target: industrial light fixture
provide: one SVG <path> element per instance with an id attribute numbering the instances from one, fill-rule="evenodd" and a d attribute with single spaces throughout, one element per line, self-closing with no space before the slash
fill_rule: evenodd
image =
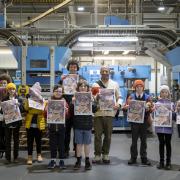
<path id="1" fill-rule="evenodd" d="M 109 54 L 109 50 L 104 50 L 103 49 L 102 54 L 107 55 Z"/>
<path id="2" fill-rule="evenodd" d="M 128 52 L 134 52 L 136 50 L 124 50 L 122 54 L 122 55 L 126 55 L 130 53 Z"/>
<path id="3" fill-rule="evenodd" d="M 76 9 L 79 11 L 84 11 L 85 8 L 82 6 L 80 6 Z"/>
<path id="4" fill-rule="evenodd" d="M 134 56 L 96 56 L 95 55 L 94 60 L 136 60 L 136 57 Z"/>
<path id="5" fill-rule="evenodd" d="M 93 43 L 84 42 L 78 43 L 77 47 L 78 46 L 79 47 L 93 47 Z"/>
<path id="6" fill-rule="evenodd" d="M 130 36 L 126 36 L 128 37 L 80 37 L 79 36 L 78 41 L 83 42 L 99 42 L 97 41 L 102 42 L 134 42 L 138 41 L 138 38 L 136 37 Z"/>
<path id="7" fill-rule="evenodd" d="M 9 49 L 0 49 L 0 55 L 9 55 L 14 53 Z"/>
<path id="8" fill-rule="evenodd" d="M 159 11 L 164 11 L 165 9 L 163 2 L 161 0 L 160 5 L 158 8 Z"/>

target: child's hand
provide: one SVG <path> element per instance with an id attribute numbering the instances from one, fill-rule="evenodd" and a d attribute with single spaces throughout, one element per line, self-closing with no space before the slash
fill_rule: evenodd
<path id="1" fill-rule="evenodd" d="M 64 80 L 67 76 L 68 75 L 61 75 L 61 79 Z"/>
<path id="2" fill-rule="evenodd" d="M 129 108 L 129 105 L 127 104 L 123 106 L 123 109 L 126 110 Z"/>
<path id="3" fill-rule="evenodd" d="M 114 110 L 118 110 L 119 108 L 119 104 L 116 104 L 113 108 Z"/>
<path id="4" fill-rule="evenodd" d="M 76 98 L 75 97 L 72 97 L 72 102 L 74 105 Z"/>
<path id="5" fill-rule="evenodd" d="M 14 104 L 17 106 L 20 106 L 20 103 L 18 102 Z"/>

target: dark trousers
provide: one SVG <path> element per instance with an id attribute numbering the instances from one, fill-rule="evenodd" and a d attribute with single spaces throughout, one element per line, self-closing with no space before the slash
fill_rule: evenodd
<path id="1" fill-rule="evenodd" d="M 32 128 L 32 127 L 28 129 L 26 129 L 27 133 L 27 143 L 28 155 L 32 155 L 33 151 L 33 148 L 34 138 L 36 143 L 36 148 L 37 154 L 41 154 L 41 145 L 42 135 L 42 131 L 37 128 Z"/>
<path id="2" fill-rule="evenodd" d="M 137 145 L 138 138 L 140 137 L 141 142 L 140 149 L 140 155 L 142 160 L 147 160 L 147 151 L 146 153 L 147 145 L 146 141 L 147 137 L 147 124 L 143 123 L 144 124 L 132 123 L 131 123 L 132 139 L 132 144 L 130 149 L 131 155 L 131 159 L 137 159 L 138 154 Z"/>
<path id="3" fill-rule="evenodd" d="M 5 127 L 5 140 L 6 138 L 5 145 L 6 149 L 5 154 L 7 160 L 11 160 L 11 140 L 13 135 L 14 147 L 13 151 L 14 159 L 16 159 L 18 158 L 19 146 L 19 129 L 20 129 L 19 127 L 15 128 L 11 128 Z"/>
<path id="4" fill-rule="evenodd" d="M 65 148 L 65 152 L 68 153 L 70 149 L 70 145 L 71 135 L 71 130 L 73 127 L 73 119 L 67 119 L 65 125 L 66 128 L 65 133 L 65 138 L 64 142 Z M 75 150 L 74 136 L 73 134 L 73 140 L 74 148 Z"/>
<path id="5" fill-rule="evenodd" d="M 2 156 L 5 151 L 5 128 L 2 123 L 2 121 L 0 121 L 0 156 Z"/>
<path id="6" fill-rule="evenodd" d="M 178 131 L 178 136 L 180 139 L 180 124 L 177 125 Z"/>
<path id="7" fill-rule="evenodd" d="M 164 146 L 166 146 L 166 163 L 169 164 L 171 163 L 171 140 L 172 134 L 157 133 L 159 141 L 159 150 L 160 158 L 160 162 L 164 163 Z"/>
<path id="8" fill-rule="evenodd" d="M 94 138 L 95 138 L 94 142 L 95 150 L 95 155 L 99 155 L 100 156 L 101 154 L 106 155 L 108 155 L 110 150 L 111 141 L 112 129 L 112 123 L 113 117 L 95 117 L 94 120 L 94 128 L 95 134 Z M 103 141 L 102 139 L 103 133 L 104 135 Z"/>
<path id="9" fill-rule="evenodd" d="M 64 147 L 65 131 L 65 127 L 60 128 L 58 131 L 55 131 L 49 130 L 49 141 L 50 145 L 51 157 L 53 159 L 57 158 L 57 150 L 59 153 L 59 158 L 62 159 L 64 158 Z"/>

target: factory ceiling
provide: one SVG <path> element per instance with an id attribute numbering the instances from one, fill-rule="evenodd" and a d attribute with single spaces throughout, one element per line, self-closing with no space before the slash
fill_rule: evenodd
<path id="1" fill-rule="evenodd" d="M 119 14 L 124 13 L 122 14 L 136 13 L 137 8 L 140 8 L 140 13 L 156 13 L 159 11 L 157 10 L 161 3 L 163 3 L 163 5 L 166 9 L 167 13 L 180 13 L 180 1 L 178 0 L 96 0 L 98 9 L 98 13 L 112 13 Z M 17 12 L 20 10 L 19 9 L 23 8 L 23 12 L 33 12 L 31 13 L 43 12 L 56 5 L 63 2 L 65 0 L 6 0 L 6 1 L 9 6 L 7 10 L 9 12 Z M 74 0 L 68 5 L 74 7 L 74 11 L 76 12 L 79 6 L 83 6 L 86 12 L 94 13 L 94 8 L 95 0 Z M 61 12 L 67 12 L 68 10 L 68 6 L 65 7 L 59 10 Z"/>
<path id="2" fill-rule="evenodd" d="M 115 15 L 132 21 L 131 24 L 138 25 L 144 24 L 144 15 L 149 16 L 150 14 L 151 21 L 157 21 L 153 15 L 162 13 L 158 11 L 158 7 L 163 4 L 165 8 L 163 15 L 167 16 L 172 14 L 174 15 L 171 19 L 159 18 L 159 21 L 168 22 L 170 21 L 177 22 L 177 27 L 179 27 L 179 23 L 178 18 L 180 11 L 180 0 L 73 0 L 69 1 L 65 0 L 6 0 L 6 9 L 7 14 L 19 14 L 21 19 L 26 14 L 32 14 L 32 16 L 36 16 L 47 11 L 52 8 L 64 2 L 68 2 L 68 3 L 55 11 L 51 11 L 54 15 L 59 14 L 68 14 L 71 19 L 76 19 L 75 23 L 77 23 L 79 16 L 77 15 L 93 15 L 93 19 L 96 15 L 98 17 L 102 15 L 105 16 Z M 70 25 L 64 29 L 51 30 L 51 26 L 47 27 L 50 29 L 45 29 L 37 28 L 36 25 L 30 26 L 28 24 L 27 28 L 13 29 L 15 34 L 23 36 L 24 34 L 28 34 L 28 41 L 29 37 L 32 45 L 34 40 L 35 42 L 37 35 L 40 40 L 49 41 L 52 36 L 53 41 L 57 41 L 56 44 L 59 45 L 63 45 L 71 47 L 77 43 L 77 39 L 78 35 L 86 34 L 87 35 L 99 34 L 99 30 L 97 26 L 91 24 L 85 31 L 83 24 L 78 24 L 77 29 L 75 24 L 71 27 Z M 158 26 L 146 26 L 144 29 L 140 30 L 140 28 L 136 29 L 132 28 L 126 29 L 113 30 L 113 32 L 117 31 L 120 33 L 135 35 L 141 40 L 136 45 L 142 50 L 148 44 L 154 45 L 159 47 L 159 49 L 167 51 L 172 49 L 179 45 L 179 28 L 173 29 L 168 29 L 164 30 L 163 27 Z M 104 29 L 102 32 L 108 33 L 112 31 L 108 29 Z M 77 7 L 84 7 L 84 11 L 79 11 Z M 58 39 L 59 37 L 64 38 L 60 43 Z M 137 20 L 138 15 L 141 19 Z M 134 44 L 129 44 L 130 46 Z"/>

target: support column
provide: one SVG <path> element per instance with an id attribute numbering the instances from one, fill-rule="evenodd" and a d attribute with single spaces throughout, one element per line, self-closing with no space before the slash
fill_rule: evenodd
<path id="1" fill-rule="evenodd" d="M 52 45 L 52 47 L 50 47 L 50 89 L 51 95 L 53 93 L 53 89 L 55 82 L 55 63 L 54 59 L 55 49 Z"/>
<path id="2" fill-rule="evenodd" d="M 22 85 L 26 85 L 26 64 L 27 50 L 27 46 L 22 46 L 21 49 L 22 49 L 21 58 L 21 83 Z"/>
<path id="3" fill-rule="evenodd" d="M 168 85 L 170 88 L 171 90 L 172 86 L 172 66 L 171 68 L 170 66 L 166 68 L 167 80 Z"/>
<path id="4" fill-rule="evenodd" d="M 136 0 L 135 6 L 136 16 L 136 25 L 141 25 L 142 24 L 142 20 L 141 9 L 141 0 Z"/>
<path id="5" fill-rule="evenodd" d="M 94 0 L 94 24 L 97 25 L 98 25 L 98 0 Z"/>
<path id="6" fill-rule="evenodd" d="M 155 75 L 155 95 L 157 98 L 157 91 L 158 81 L 157 80 L 158 76 L 158 72 L 157 68 L 158 68 L 157 64 L 158 64 L 157 60 L 154 59 L 154 63 Z"/>

